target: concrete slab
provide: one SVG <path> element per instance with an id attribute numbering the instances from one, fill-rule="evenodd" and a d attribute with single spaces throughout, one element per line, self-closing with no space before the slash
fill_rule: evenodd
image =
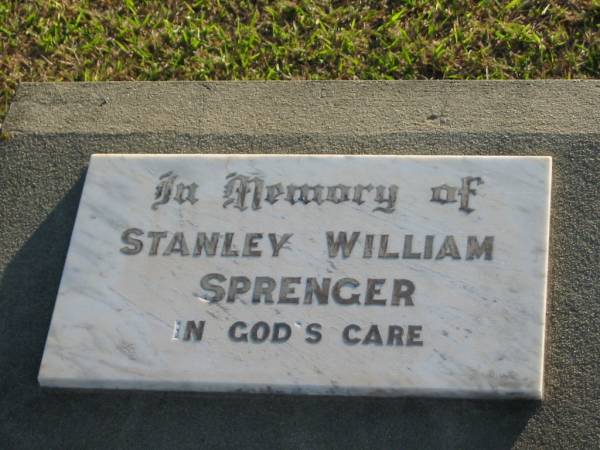
<path id="1" fill-rule="evenodd" d="M 597 413 L 600 407 L 600 334 L 598 328 L 600 288 L 597 281 L 600 196 L 600 119 L 600 81 L 455 82 L 373 82 L 91 83 L 27 84 L 20 87 L 3 128 L 4 139 L 0 145 L 0 273 L 0 442 L 8 448 L 110 447 L 115 448 L 171 447 L 324 448 L 593 448 L 600 437 Z M 152 393 L 87 393 L 44 391 L 36 383 L 37 374 L 89 156 L 109 152 L 320 153 L 552 155 L 554 168 L 552 203 L 548 326 L 544 402 L 410 399 L 312 398 L 268 396 L 234 397 Z"/>

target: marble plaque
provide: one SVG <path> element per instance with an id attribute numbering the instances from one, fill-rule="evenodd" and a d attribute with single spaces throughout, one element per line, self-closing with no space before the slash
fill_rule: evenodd
<path id="1" fill-rule="evenodd" d="M 219 155 L 94 155 L 90 162 L 41 365 L 38 382 L 44 387 L 179 390 L 214 392 L 264 392 L 335 395 L 501 397 L 542 398 L 551 172 L 550 157 L 518 157 Z"/>

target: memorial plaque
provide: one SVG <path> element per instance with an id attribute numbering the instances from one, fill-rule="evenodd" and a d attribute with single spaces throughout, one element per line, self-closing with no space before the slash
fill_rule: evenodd
<path id="1" fill-rule="evenodd" d="M 542 397 L 542 389 L 551 171 L 550 157 L 489 157 L 226 155 L 93 155 L 89 167 L 40 370 L 39 384 L 52 387 L 296 393 L 300 394 Z"/>

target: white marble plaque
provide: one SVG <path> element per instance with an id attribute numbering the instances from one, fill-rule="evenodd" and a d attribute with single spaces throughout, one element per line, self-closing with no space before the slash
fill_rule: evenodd
<path id="1" fill-rule="evenodd" d="M 39 374 L 39 384 L 50 387 L 255 392 L 381 396 L 420 395 L 475 397 L 542 397 L 551 171 L 550 157 L 297 156 L 289 155 L 94 155 L 91 159 Z"/>

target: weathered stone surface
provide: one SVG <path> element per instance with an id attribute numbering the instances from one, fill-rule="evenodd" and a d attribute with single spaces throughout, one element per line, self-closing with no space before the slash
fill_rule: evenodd
<path id="1" fill-rule="evenodd" d="M 432 448 L 592 448 L 598 441 L 600 338 L 598 327 L 600 289 L 597 280 L 600 195 L 598 188 L 600 134 L 597 130 L 600 81 L 464 82 L 395 82 L 359 83 L 363 102 L 352 109 L 339 108 L 349 95 L 341 96 L 340 89 L 355 93 L 352 83 L 289 83 L 275 96 L 280 108 L 294 111 L 294 115 L 274 111 L 271 85 L 263 83 L 195 83 L 182 96 L 180 83 L 132 84 L 31 84 L 21 86 L 3 128 L 11 137 L 0 144 L 0 226 L 3 234 L 0 255 L 0 348 L 2 372 L 1 438 L 11 448 L 82 446 L 144 448 L 151 446 L 197 446 L 200 441 L 213 448 L 273 446 L 303 448 L 427 447 Z M 39 389 L 36 379 L 89 157 L 98 152 L 149 152 L 163 153 L 182 152 L 238 153 L 243 152 L 306 152 L 422 154 L 552 155 L 553 169 L 548 325 L 545 371 L 544 402 L 447 400 L 271 397 L 233 398 L 131 393 L 107 395 L 47 392 Z M 100 98 L 113 90 L 120 95 L 110 95 L 114 134 L 99 124 Z M 413 98 L 419 126 L 411 129 L 408 121 L 395 120 Z M 231 106 L 237 90 L 254 101 L 250 114 Z M 211 88 L 216 94 L 191 118 L 189 106 Z M 402 91 L 402 100 L 390 107 L 374 99 L 393 95 Z M 446 104 L 453 113 L 440 120 L 432 106 Z M 195 123 L 189 130 L 179 133 L 165 123 Z M 239 128 L 221 134 L 218 124 L 235 120 Z M 341 130 L 345 124 L 354 124 L 340 132 L 326 133 L 320 123 Z M 320 88 L 339 96 L 317 99 Z M 263 133 L 260 118 L 270 125 L 269 133 Z M 300 126 L 307 121 L 315 124 L 314 129 Z M 389 121 L 395 126 L 381 129 Z"/>

